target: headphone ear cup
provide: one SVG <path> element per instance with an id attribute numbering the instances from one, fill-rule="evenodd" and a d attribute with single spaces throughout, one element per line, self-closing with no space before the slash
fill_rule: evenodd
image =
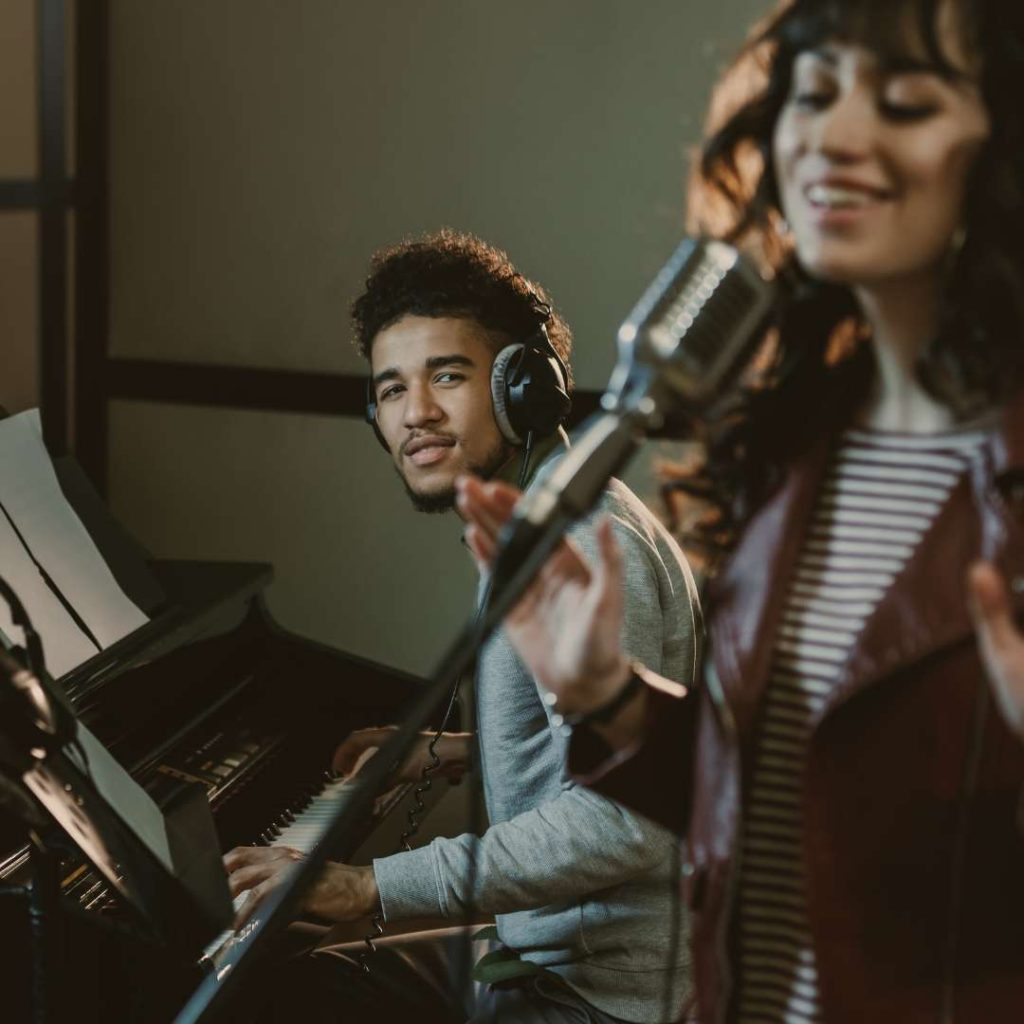
<path id="1" fill-rule="evenodd" d="M 367 396 L 364 414 L 366 422 L 372 427 L 375 436 L 382 447 L 390 453 L 391 450 L 380 429 L 377 420 L 378 409 L 373 390 L 372 381 L 367 381 Z"/>
<path id="2" fill-rule="evenodd" d="M 515 374 L 526 348 L 521 344 L 512 344 L 499 351 L 492 366 L 491 377 L 491 393 L 494 416 L 500 431 L 505 439 L 514 444 L 519 445 L 523 444 L 524 440 L 516 426 L 518 418 L 516 408 L 509 389 L 509 381 Z"/>

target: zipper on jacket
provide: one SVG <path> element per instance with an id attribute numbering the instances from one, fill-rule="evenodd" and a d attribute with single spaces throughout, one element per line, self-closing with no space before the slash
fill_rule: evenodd
<path id="1" fill-rule="evenodd" d="M 731 859 L 722 912 L 719 918 L 717 940 L 721 995 L 720 999 L 721 1011 L 718 1017 L 720 1024 L 726 1024 L 729 1006 L 732 998 L 733 972 L 729 948 L 729 939 L 736 893 L 738 887 L 740 862 L 742 855 L 742 826 L 743 818 L 742 795 L 742 764 L 738 726 L 727 700 L 712 659 L 707 658 L 708 669 L 706 679 L 709 694 L 718 712 L 720 721 L 732 745 L 736 758 L 738 794 L 736 805 L 736 829 L 733 855 Z"/>

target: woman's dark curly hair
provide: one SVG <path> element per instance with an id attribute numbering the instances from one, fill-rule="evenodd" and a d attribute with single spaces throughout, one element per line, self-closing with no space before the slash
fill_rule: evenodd
<path id="1" fill-rule="evenodd" d="M 720 123 L 705 142 L 691 190 L 690 221 L 701 230 L 739 245 L 773 266 L 779 279 L 779 296 L 757 377 L 738 394 L 729 414 L 707 424 L 706 457 L 701 469 L 681 488 L 710 500 L 714 512 L 703 522 L 701 541 L 713 550 L 728 549 L 750 516 L 780 483 L 787 465 L 817 438 L 844 425 L 865 396 L 873 371 L 873 355 L 853 297 L 848 288 L 814 279 L 800 268 L 786 243 L 771 154 L 774 127 L 789 94 L 794 61 L 799 53 L 835 39 L 864 45 L 887 59 L 904 56 L 915 41 L 941 75 L 955 73 L 938 37 L 937 18 L 943 0 L 786 0 L 760 25 L 721 84 L 711 107 Z M 939 330 L 920 362 L 918 375 L 928 391 L 964 418 L 997 404 L 1024 383 L 1024 4 L 1011 0 L 957 0 L 958 25 L 968 52 L 978 62 L 981 90 L 992 124 L 991 135 L 971 172 L 966 199 L 965 242 L 946 282 Z M 729 94 L 739 88 L 746 94 L 738 105 Z"/>
<path id="2" fill-rule="evenodd" d="M 572 335 L 568 325 L 553 307 L 544 288 L 521 275 L 504 252 L 469 234 L 445 230 L 374 253 L 363 293 L 354 300 L 350 308 L 356 347 L 369 360 L 371 344 L 378 333 L 407 315 L 467 318 L 490 330 L 501 332 L 514 342 L 528 337 L 547 314 L 546 329 L 552 345 L 566 366 L 571 381 L 569 365 Z"/>

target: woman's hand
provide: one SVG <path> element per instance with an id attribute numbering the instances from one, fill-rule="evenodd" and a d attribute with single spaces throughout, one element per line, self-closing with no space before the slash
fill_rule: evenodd
<path id="1" fill-rule="evenodd" d="M 980 651 L 995 698 L 1006 722 L 1017 735 L 1024 739 L 1024 637 L 1016 624 L 1005 582 L 995 567 L 988 563 L 978 562 L 971 567 L 968 577 L 969 604 L 977 633 Z"/>
<path id="2" fill-rule="evenodd" d="M 622 611 L 622 578 L 621 555 L 608 519 L 598 526 L 599 562 L 591 569 L 571 542 L 564 540 L 504 622 L 506 634 L 537 682 L 557 698 L 559 710 L 566 712 L 586 712 L 605 703 L 614 697 L 628 679 L 630 668 L 620 642 Z M 465 538 L 482 572 L 488 571 L 496 554 L 498 533 L 511 515 L 520 492 L 500 482 L 485 483 L 469 476 L 457 480 L 458 508 L 469 525 Z"/>

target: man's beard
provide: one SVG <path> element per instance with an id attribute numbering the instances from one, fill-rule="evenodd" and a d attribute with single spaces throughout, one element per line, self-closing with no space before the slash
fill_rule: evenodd
<path id="1" fill-rule="evenodd" d="M 444 513 L 452 510 L 455 506 L 456 491 L 453 485 L 440 491 L 420 492 L 413 489 L 396 465 L 396 470 L 414 507 L 417 511 L 431 514 Z M 488 479 L 494 475 L 512 456 L 515 449 L 508 442 L 501 440 L 496 445 L 494 449 L 478 463 L 468 466 L 464 472 Z"/>

